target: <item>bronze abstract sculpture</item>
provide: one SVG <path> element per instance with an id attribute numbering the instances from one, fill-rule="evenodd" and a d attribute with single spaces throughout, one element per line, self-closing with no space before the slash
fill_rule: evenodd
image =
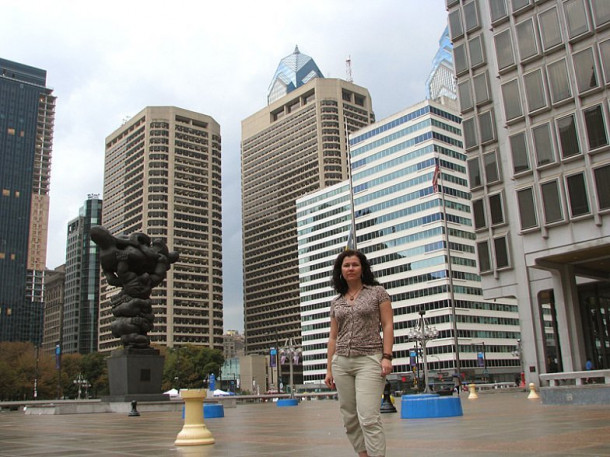
<path id="1" fill-rule="evenodd" d="M 152 290 L 164 280 L 171 264 L 177 261 L 179 256 L 177 252 L 169 252 L 165 243 L 159 239 L 152 239 L 144 233 L 134 233 L 128 236 L 114 236 L 103 226 L 91 227 L 90 236 L 100 249 L 100 263 L 108 284 L 123 289 L 111 299 L 112 311 L 115 319 L 111 325 L 112 336 L 118 337 L 125 348 L 145 349 L 150 347 L 150 340 L 147 335 L 153 328 L 154 315 L 152 311 L 152 301 L 150 297 Z"/>

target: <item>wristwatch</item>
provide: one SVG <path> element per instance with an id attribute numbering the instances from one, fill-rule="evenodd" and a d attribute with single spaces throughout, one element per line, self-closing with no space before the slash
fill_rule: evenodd
<path id="1" fill-rule="evenodd" d="M 392 354 L 388 353 L 383 353 L 382 355 L 382 359 L 386 359 L 391 361 L 393 358 Z"/>

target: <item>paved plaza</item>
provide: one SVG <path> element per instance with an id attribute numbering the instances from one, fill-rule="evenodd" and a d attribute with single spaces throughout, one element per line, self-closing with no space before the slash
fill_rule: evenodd
<path id="1" fill-rule="evenodd" d="M 0 457 L 110 456 L 139 457 L 164 456 L 233 457 L 354 457 L 343 430 L 337 402 L 333 400 L 304 401 L 295 407 L 279 407 L 274 403 L 243 404 L 233 408 L 224 408 L 225 417 L 205 419 L 205 423 L 217 442 L 213 445 L 175 447 L 174 442 L 184 423 L 181 412 L 142 412 L 139 417 L 130 417 L 126 414 L 110 413 L 60 415 L 25 415 L 22 411 L 0 412 Z M 388 446 L 387 457 L 412 456 L 610 456 L 610 409 L 609 405 L 569 406 L 543 405 L 540 400 L 529 400 L 525 392 L 513 390 L 506 392 L 480 393 L 478 399 L 469 401 L 467 393 L 462 395 L 463 417 L 425 419 L 400 419 L 401 399 L 396 399 L 397 413 L 383 414 Z"/>

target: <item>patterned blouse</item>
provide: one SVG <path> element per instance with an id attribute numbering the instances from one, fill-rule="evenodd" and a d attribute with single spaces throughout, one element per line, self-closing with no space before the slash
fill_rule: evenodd
<path id="1" fill-rule="evenodd" d="M 383 286 L 378 285 L 374 286 L 364 285 L 362 289 L 352 304 L 342 295 L 335 297 L 331 302 L 330 316 L 336 319 L 338 326 L 338 332 L 335 353 L 340 356 L 349 356 L 371 355 L 383 352 L 383 346 L 380 334 L 381 327 L 380 310 L 380 304 L 391 299 Z"/>

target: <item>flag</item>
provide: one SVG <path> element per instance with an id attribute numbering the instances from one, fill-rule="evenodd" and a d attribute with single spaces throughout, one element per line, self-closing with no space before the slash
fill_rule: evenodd
<path id="1" fill-rule="evenodd" d="M 440 177 L 440 169 L 439 164 L 437 159 L 435 159 L 435 167 L 432 180 L 432 184 L 434 192 L 435 193 L 439 192 L 438 191 L 438 181 Z"/>

